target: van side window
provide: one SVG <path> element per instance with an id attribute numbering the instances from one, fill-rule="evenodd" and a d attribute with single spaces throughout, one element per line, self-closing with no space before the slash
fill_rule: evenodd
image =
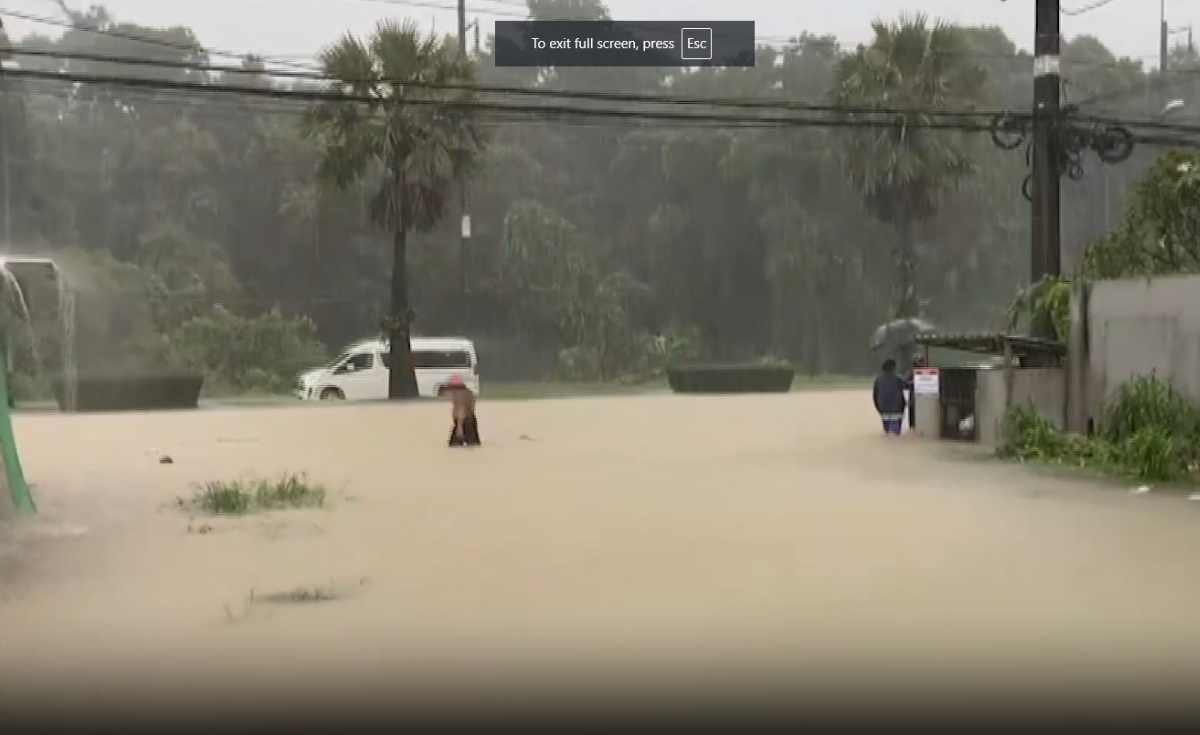
<path id="1" fill-rule="evenodd" d="M 463 369 L 471 367 L 471 360 L 468 352 L 461 350 L 442 351 L 438 350 L 422 350 L 413 352 L 414 367 L 418 369 Z"/>
<path id="2" fill-rule="evenodd" d="M 373 364 L 373 356 L 369 353 L 357 353 L 351 357 L 346 366 L 356 372 L 372 368 Z"/>

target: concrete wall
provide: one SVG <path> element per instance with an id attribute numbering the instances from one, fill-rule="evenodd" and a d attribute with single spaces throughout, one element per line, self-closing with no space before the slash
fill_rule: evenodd
<path id="1" fill-rule="evenodd" d="M 1002 430 L 1004 417 L 1010 405 L 1031 405 L 1046 419 L 1062 431 L 1066 425 L 1067 374 L 1063 368 L 1016 368 L 1011 371 L 1012 386 L 1010 398 L 1007 383 L 1006 371 L 1002 369 L 983 370 L 978 373 L 976 389 L 976 420 L 979 444 L 990 447 L 997 447 L 1002 439 Z"/>
<path id="2" fill-rule="evenodd" d="M 936 439 L 940 438 L 941 418 L 941 410 L 939 396 L 935 395 L 918 395 L 914 397 L 915 403 L 916 425 L 913 430 L 918 437 Z"/>
<path id="3" fill-rule="evenodd" d="M 1089 417 L 1099 422 L 1103 403 L 1121 383 L 1134 376 L 1154 373 L 1170 381 L 1175 388 L 1200 403 L 1200 276 L 1175 276 L 1150 279 L 1135 279 L 1095 282 L 1086 301 L 1088 370 L 1085 401 Z"/>
<path id="4" fill-rule="evenodd" d="M 1005 380 L 1005 371 L 1001 369 L 979 370 L 976 386 L 976 417 L 977 437 L 979 444 L 995 448 L 999 443 L 1003 418 L 1006 409 L 1007 395 Z"/>

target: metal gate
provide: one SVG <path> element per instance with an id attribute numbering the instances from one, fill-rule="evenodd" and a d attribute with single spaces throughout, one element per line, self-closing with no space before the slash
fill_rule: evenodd
<path id="1" fill-rule="evenodd" d="M 940 370 L 939 387 L 942 420 L 940 434 L 941 438 L 947 440 L 978 441 L 978 428 L 975 420 L 976 408 L 975 404 L 977 373 L 975 369 L 950 368 Z M 964 419 L 970 419 L 964 431 Z"/>

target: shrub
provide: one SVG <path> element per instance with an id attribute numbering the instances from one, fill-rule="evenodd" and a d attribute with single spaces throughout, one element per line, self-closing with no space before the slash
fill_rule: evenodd
<path id="1" fill-rule="evenodd" d="M 577 381 L 588 381 L 597 379 L 600 374 L 600 358 L 597 350 L 584 346 L 576 346 L 560 350 L 558 354 L 555 374 L 560 380 Z"/>
<path id="2" fill-rule="evenodd" d="M 217 307 L 210 315 L 194 318 L 181 325 L 171 336 L 171 342 L 183 363 L 202 372 L 215 383 L 241 391 L 252 390 L 275 392 L 286 391 L 299 370 L 326 362 L 325 349 L 316 336 L 316 324 L 304 317 L 286 317 L 276 310 L 252 318 L 242 317 Z"/>
<path id="3" fill-rule="evenodd" d="M 253 495 L 243 489 L 241 483 L 228 483 L 220 481 L 206 483 L 202 490 L 197 492 L 193 499 L 193 504 L 205 511 L 215 514 L 235 515 L 244 513 L 248 510 L 253 499 Z"/>
<path id="4" fill-rule="evenodd" d="M 255 494 L 255 505 L 260 508 L 269 509 L 295 508 L 320 506 L 324 504 L 326 492 L 323 487 L 309 483 L 305 476 L 289 474 L 274 482 L 261 480 L 256 483 Z"/>
<path id="5" fill-rule="evenodd" d="M 669 367 L 697 359 L 703 352 L 699 329 L 673 327 L 660 334 L 639 333 L 629 339 L 607 344 L 608 352 L 589 345 L 580 345 L 563 349 L 558 352 L 555 373 L 557 378 L 567 380 L 602 380 L 613 378 L 620 382 L 635 383 L 662 377 Z"/>
<path id="6" fill-rule="evenodd" d="M 1121 463 L 1129 473 L 1141 480 L 1166 482 L 1178 479 L 1188 472 L 1188 463 L 1182 451 L 1179 439 L 1161 426 L 1140 428 L 1121 445 Z"/>
<path id="7" fill-rule="evenodd" d="M 646 368 L 650 373 L 656 376 L 662 375 L 668 367 L 697 360 L 704 354 L 703 338 L 699 329 L 694 326 L 673 327 L 658 335 L 643 335 L 641 349 Z"/>
<path id="8" fill-rule="evenodd" d="M 787 367 L 774 367 L 749 364 L 745 365 L 723 365 L 672 367 L 667 372 L 669 384 L 673 391 L 684 393 L 734 393 L 757 392 L 786 392 L 790 390 L 794 375 L 794 369 Z"/>
<path id="9" fill-rule="evenodd" d="M 1146 482 L 1166 482 L 1188 478 L 1193 473 L 1200 453 L 1197 448 L 1200 431 L 1200 411 L 1163 381 L 1148 376 L 1135 378 L 1120 386 L 1115 399 L 1106 409 L 1103 430 L 1099 436 L 1089 438 L 1060 432 L 1030 406 L 1018 406 L 1011 408 L 1004 421 L 1004 440 L 999 452 L 1003 456 L 1021 460 L 1031 460 L 1096 468 L 1112 474 L 1132 477 Z"/>
<path id="10" fill-rule="evenodd" d="M 1053 461 L 1062 457 L 1068 446 L 1064 435 L 1055 428 L 1052 423 L 1040 415 L 1031 405 L 1019 405 L 1011 408 L 1005 416 L 1003 424 L 1003 440 L 999 451 L 1002 456 L 1023 460 Z"/>
<path id="11" fill-rule="evenodd" d="M 1141 430 L 1151 428 L 1161 428 L 1170 434 L 1182 437 L 1195 437 L 1200 430 L 1200 411 L 1169 384 L 1153 375 L 1137 376 L 1122 384 L 1118 389 L 1114 398 L 1104 409 L 1102 428 L 1105 438 L 1117 443 L 1125 442 Z"/>
<path id="12" fill-rule="evenodd" d="M 166 287 L 155 274 L 134 264 L 117 260 L 109 252 L 68 249 L 53 256 L 64 271 L 75 295 L 75 347 L 77 364 L 82 372 L 97 369 L 132 372 L 173 367 L 169 345 L 161 334 L 165 318 Z"/>
<path id="13" fill-rule="evenodd" d="M 310 483 L 305 475 L 286 474 L 277 480 L 221 481 L 208 482 L 193 496 L 192 504 L 202 510 L 213 514 L 238 515 L 253 511 L 323 506 L 327 492 L 322 486 Z"/>

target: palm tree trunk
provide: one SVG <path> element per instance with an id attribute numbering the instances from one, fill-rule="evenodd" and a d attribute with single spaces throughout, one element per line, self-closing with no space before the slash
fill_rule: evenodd
<path id="1" fill-rule="evenodd" d="M 388 396 L 391 400 L 419 397 L 411 351 L 409 314 L 410 310 L 407 286 L 407 218 L 395 228 L 393 240 L 393 266 L 391 284 L 391 314 L 389 334 L 389 373 Z"/>
<path id="2" fill-rule="evenodd" d="M 894 318 L 919 317 L 915 281 L 915 252 L 913 232 L 913 225 L 910 214 L 906 210 L 899 213 L 896 220 L 897 242 L 893 255 L 895 270 L 893 293 Z"/>

